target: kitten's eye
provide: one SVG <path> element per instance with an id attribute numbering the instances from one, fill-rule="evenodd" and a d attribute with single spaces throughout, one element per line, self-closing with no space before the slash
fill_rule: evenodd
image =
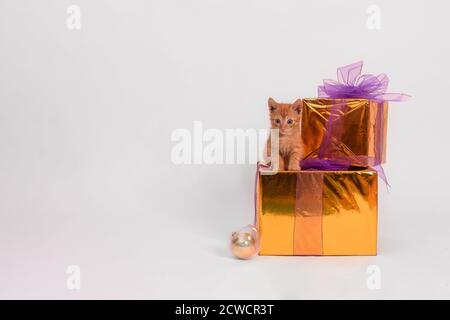
<path id="1" fill-rule="evenodd" d="M 287 123 L 290 125 L 293 124 L 293 120 L 292 119 L 288 119 Z"/>
<path id="2" fill-rule="evenodd" d="M 280 119 L 275 119 L 275 123 L 280 124 L 281 120 L 280 122 Z"/>

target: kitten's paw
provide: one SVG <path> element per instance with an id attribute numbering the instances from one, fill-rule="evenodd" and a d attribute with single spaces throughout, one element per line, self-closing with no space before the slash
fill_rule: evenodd
<path id="1" fill-rule="evenodd" d="M 300 171 L 300 169 L 301 169 L 299 165 L 289 165 L 288 168 L 289 171 Z"/>

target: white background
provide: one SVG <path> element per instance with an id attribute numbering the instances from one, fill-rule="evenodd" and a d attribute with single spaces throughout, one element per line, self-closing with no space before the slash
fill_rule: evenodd
<path id="1" fill-rule="evenodd" d="M 256 298 L 450 298 L 450 273 L 449 230 L 450 217 L 448 156 L 450 47 L 448 42 L 450 6 L 447 1 L 276 1 L 260 0 L 120 1 L 116 0 L 28 1 L 0 0 L 0 298 Z M 391 105 L 389 117 L 388 162 L 385 167 L 392 187 L 389 192 L 380 184 L 379 215 L 379 255 L 375 257 L 258 257 L 250 261 L 233 260 L 227 248 L 230 232 L 252 222 L 254 165 L 174 165 L 171 161 L 171 133 L 180 127 L 192 130 L 193 120 L 201 120 L 205 128 L 267 128 L 267 97 L 288 102 L 298 97 L 313 97 L 322 78 L 334 78 L 336 67 L 363 59 L 365 73 L 386 73 L 391 77 L 390 91 L 412 94 L 411 101 Z M 67 7 L 73 3 L 81 7 L 81 31 L 66 28 Z M 82 273 L 81 290 L 68 290 L 66 284 L 68 265 L 79 265 Z M 381 30 L 367 29 L 367 6 L 374 4 L 381 8 Z M 377 265 L 381 271 L 381 290 L 369 290 L 366 285 L 368 265 Z"/>

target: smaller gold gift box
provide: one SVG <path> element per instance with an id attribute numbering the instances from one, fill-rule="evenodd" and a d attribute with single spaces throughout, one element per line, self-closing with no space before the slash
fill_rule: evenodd
<path id="1" fill-rule="evenodd" d="M 342 159 L 351 160 L 355 165 L 373 166 L 385 163 L 386 153 L 386 144 L 388 105 L 387 101 L 379 102 L 371 100 L 354 98 L 348 99 L 312 98 L 303 100 L 302 117 L 302 136 L 306 158 L 317 158 L 338 160 Z"/>
<path id="2" fill-rule="evenodd" d="M 347 171 L 281 171 L 273 175 L 263 171 L 258 171 L 256 190 L 257 223 L 260 234 L 260 255 L 377 255 L 377 172 L 372 169 L 351 168 Z"/>

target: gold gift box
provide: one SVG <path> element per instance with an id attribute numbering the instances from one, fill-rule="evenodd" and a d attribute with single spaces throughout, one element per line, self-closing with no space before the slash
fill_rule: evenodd
<path id="1" fill-rule="evenodd" d="M 303 100 L 302 117 L 302 135 L 306 158 L 318 158 L 337 159 L 344 158 L 354 160 L 353 163 L 360 165 L 369 166 L 385 163 L 388 107 L 388 103 L 364 99 L 345 99 L 312 98 Z M 321 146 L 328 133 L 329 143 L 325 148 Z"/>
<path id="2" fill-rule="evenodd" d="M 257 180 L 256 199 L 257 223 L 260 235 L 260 255 L 377 255 L 377 172 L 372 169 L 364 169 L 360 170 L 338 171 L 281 171 L 274 175 L 269 175 L 259 170 Z"/>

